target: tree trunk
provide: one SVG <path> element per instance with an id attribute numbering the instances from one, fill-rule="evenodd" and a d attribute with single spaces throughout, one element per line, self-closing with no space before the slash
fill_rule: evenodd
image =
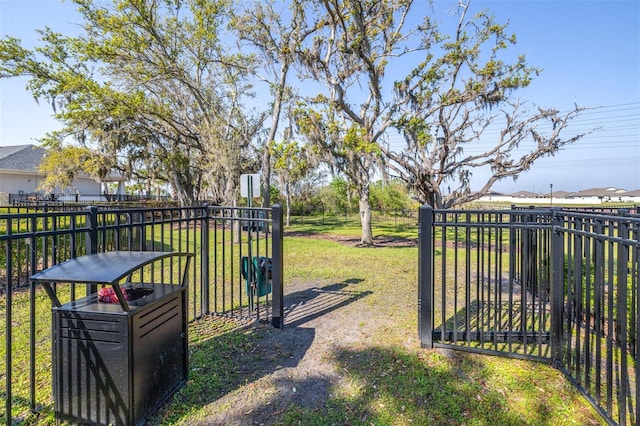
<path id="1" fill-rule="evenodd" d="M 171 185 L 177 196 L 179 200 L 181 207 L 187 207 L 192 205 L 194 201 L 193 194 L 189 193 L 189 190 L 183 185 L 180 177 L 175 168 L 174 168 L 171 175 Z"/>
<path id="2" fill-rule="evenodd" d="M 278 83 L 277 90 L 274 102 L 274 108 L 272 116 L 272 123 L 266 146 L 264 152 L 262 162 L 262 166 L 263 176 L 262 178 L 263 192 L 264 190 L 262 207 L 268 208 L 270 205 L 271 159 L 269 148 L 271 144 L 275 139 L 277 132 L 284 95 L 287 75 L 290 63 L 288 59 L 281 63 L 280 76 Z"/>
<path id="3" fill-rule="evenodd" d="M 263 152 L 262 163 L 262 183 L 261 181 L 262 189 L 262 207 L 266 208 L 270 207 L 271 203 L 270 197 L 271 167 L 271 156 L 268 147 L 265 147 Z"/>
<path id="4" fill-rule="evenodd" d="M 290 216 L 291 200 L 290 187 L 288 182 L 286 182 L 285 185 L 286 206 L 286 215 L 285 226 L 288 227 L 290 226 Z"/>
<path id="5" fill-rule="evenodd" d="M 362 232 L 361 241 L 361 246 L 372 246 L 373 244 L 372 226 L 371 219 L 372 214 L 369 199 L 369 189 L 368 185 L 361 190 L 359 205 L 361 225 Z"/>

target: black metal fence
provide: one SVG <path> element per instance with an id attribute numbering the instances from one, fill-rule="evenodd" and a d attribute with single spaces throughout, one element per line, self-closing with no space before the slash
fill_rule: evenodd
<path id="1" fill-rule="evenodd" d="M 14 421 L 27 418 L 43 406 L 51 406 L 51 387 L 43 384 L 51 383 L 51 303 L 44 290 L 31 284 L 29 278 L 36 273 L 66 260 L 87 254 L 119 250 L 148 251 L 169 251 L 193 253 L 194 257 L 187 272 L 187 314 L 189 321 L 211 314 L 248 320 L 269 321 L 276 327 L 283 326 L 282 251 L 282 208 L 277 205 L 272 208 L 231 208 L 204 205 L 200 207 L 127 209 L 108 207 L 64 208 L 58 209 L 6 210 L 8 214 L 0 214 L 0 320 L 5 324 L 0 330 L 0 372 L 0 392 L 5 398 L 5 410 L 0 412 L 0 422 L 10 426 Z M 72 300 L 85 294 L 60 285 L 56 290 L 61 299 Z M 254 269 L 260 260 L 269 260 L 269 282 L 259 282 L 267 277 Z"/>
<path id="2" fill-rule="evenodd" d="M 46 196 L 42 193 L 35 192 L 33 193 L 13 193 L 5 194 L 7 198 L 1 202 L 12 205 L 34 206 L 51 203 L 57 204 L 74 203 L 85 203 L 130 202 L 134 202 L 138 203 L 150 200 L 158 201 L 162 200 L 166 201 L 170 197 L 159 197 L 124 194 L 86 193 L 84 194 L 50 194 Z"/>
<path id="3" fill-rule="evenodd" d="M 440 347 L 548 362 L 561 370 L 611 424 L 637 424 L 640 415 L 637 359 L 640 328 L 640 301 L 638 286 L 640 263 L 640 218 L 624 210 L 605 215 L 555 209 L 515 209 L 508 211 L 444 211 L 423 207 L 420 211 L 419 276 L 419 334 L 423 347 Z"/>

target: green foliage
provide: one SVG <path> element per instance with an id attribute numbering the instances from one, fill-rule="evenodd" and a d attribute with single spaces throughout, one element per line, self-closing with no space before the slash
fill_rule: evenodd
<path id="1" fill-rule="evenodd" d="M 103 166 L 112 166 L 119 159 L 118 168 L 134 176 L 141 170 L 147 171 L 147 177 L 169 182 L 183 203 L 191 203 L 201 192 L 207 171 L 222 170 L 220 175 L 206 180 L 224 188 L 240 174 L 248 143 L 257 130 L 251 110 L 242 108 L 242 100 L 250 94 L 250 87 L 245 81 L 249 67 L 249 58 L 236 51 L 226 51 L 220 40 L 221 27 L 227 18 L 228 6 L 227 1 L 209 0 L 112 1 L 76 0 L 82 20 L 82 33 L 76 37 L 67 37 L 47 29 L 40 31 L 41 44 L 32 50 L 23 49 L 18 39 L 0 39 L 0 77 L 30 76 L 28 87 L 35 98 L 50 101 L 64 129 L 49 136 L 49 142 L 75 137 L 80 145 L 94 148 L 94 157 L 99 152 L 110 159 L 111 163 L 88 164 L 88 160 L 60 162 L 55 172 L 57 182 L 63 184 L 80 169 L 90 168 L 90 174 L 104 174 Z"/>
<path id="2" fill-rule="evenodd" d="M 283 186 L 287 188 L 297 181 L 301 180 L 308 172 L 311 166 L 310 160 L 305 148 L 299 145 L 298 141 L 292 140 L 279 142 L 273 142 L 268 148 L 270 151 L 273 161 L 273 167 L 274 171 L 279 178 Z"/>
<path id="3" fill-rule="evenodd" d="M 381 181 L 377 181 L 370 186 L 371 207 L 376 210 L 395 211 L 401 211 L 413 209 L 413 210 L 417 209 L 417 203 L 410 198 L 405 185 L 397 181 L 393 181 L 386 185 Z"/>
<path id="4" fill-rule="evenodd" d="M 320 197 L 324 210 L 329 213 L 338 214 L 342 214 L 353 210 L 353 208 L 349 202 L 349 186 L 345 179 L 340 177 L 336 177 L 326 186 L 320 190 Z"/>
<path id="5" fill-rule="evenodd" d="M 269 189 L 270 189 L 270 199 L 272 202 L 272 204 L 284 204 L 284 201 L 281 192 L 276 186 L 272 185 L 271 185 Z"/>
<path id="6" fill-rule="evenodd" d="M 64 189 L 71 186 L 77 174 L 83 172 L 94 178 L 104 178 L 108 173 L 111 167 L 111 159 L 101 154 L 84 147 L 69 146 L 53 149 L 49 149 L 47 153 L 39 167 L 39 171 L 45 175 L 45 179 L 41 183 L 39 188 L 47 192 L 52 192 L 56 189 Z"/>

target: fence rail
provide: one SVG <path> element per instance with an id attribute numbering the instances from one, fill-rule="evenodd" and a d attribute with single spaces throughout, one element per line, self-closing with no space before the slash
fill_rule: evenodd
<path id="1" fill-rule="evenodd" d="M 46 210 L 0 214 L 0 319 L 5 325 L 0 331 L 0 360 L 4 374 L 0 374 L 0 391 L 5 395 L 5 411 L 0 413 L 0 422 L 10 426 L 16 419 L 25 419 L 45 407 L 51 408 L 51 354 L 51 303 L 44 290 L 31 284 L 29 278 L 34 274 L 66 260 L 87 254 L 119 250 L 148 251 L 175 251 L 195 254 L 187 272 L 188 320 L 194 320 L 205 315 L 217 315 L 249 320 L 268 321 L 277 328 L 283 326 L 282 259 L 282 208 L 276 205 L 272 208 L 232 208 L 203 205 L 189 208 L 153 208 L 135 209 L 104 207 L 71 208 L 67 210 Z M 272 262 L 271 292 L 257 293 L 251 267 L 243 269 L 243 265 L 251 265 L 253 258 L 269 258 Z M 59 285 L 56 289 L 61 300 L 71 300 L 82 297 L 96 288 L 76 291 Z"/>
<path id="2" fill-rule="evenodd" d="M 423 347 L 441 347 L 548 362 L 561 370 L 611 424 L 637 424 L 640 415 L 637 362 L 640 314 L 638 279 L 640 267 L 640 218 L 621 211 L 608 215 L 558 209 L 514 209 L 510 211 L 441 211 L 425 207 L 420 209 L 419 274 L 419 334 Z"/>

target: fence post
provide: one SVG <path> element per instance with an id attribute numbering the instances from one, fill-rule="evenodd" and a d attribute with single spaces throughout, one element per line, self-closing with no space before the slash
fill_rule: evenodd
<path id="1" fill-rule="evenodd" d="M 202 207 L 201 222 L 201 248 L 200 252 L 201 264 L 201 280 L 202 304 L 201 309 L 203 314 L 209 314 L 209 265 L 210 267 L 209 258 L 209 228 L 210 224 L 209 215 L 209 207 L 208 203 L 204 203 Z"/>
<path id="2" fill-rule="evenodd" d="M 98 251 L 98 241 L 97 218 L 98 206 L 87 206 L 86 209 L 88 213 L 87 216 L 87 225 L 89 229 L 86 236 L 86 254 L 96 254 Z"/>
<path id="3" fill-rule="evenodd" d="M 271 323 L 273 327 L 282 329 L 284 325 L 284 312 L 283 305 L 284 303 L 283 290 L 283 210 L 281 204 L 275 204 L 272 208 L 272 285 L 273 298 L 272 317 Z"/>
<path id="4" fill-rule="evenodd" d="M 98 222 L 97 218 L 98 208 L 97 206 L 87 206 L 86 209 L 88 211 L 87 218 L 87 224 L 89 229 L 87 232 L 85 244 L 86 254 L 96 254 L 98 251 Z M 87 284 L 87 294 L 97 293 L 98 289 L 96 284 Z"/>
<path id="5" fill-rule="evenodd" d="M 557 368 L 561 367 L 563 350 L 562 343 L 563 311 L 564 287 L 564 235 L 560 230 L 562 223 L 559 213 L 556 209 L 552 209 L 552 227 L 551 260 L 552 281 L 551 286 L 551 350 L 552 364 Z"/>
<path id="6" fill-rule="evenodd" d="M 432 281 L 433 272 L 432 268 L 433 262 L 433 219 L 434 214 L 431 206 L 426 205 L 419 208 L 419 225 L 418 229 L 419 241 L 419 246 L 418 283 L 419 287 L 418 291 L 419 339 L 423 348 L 433 348 L 433 279 Z"/>
<path id="7" fill-rule="evenodd" d="M 145 223 L 144 225 L 145 220 L 144 213 L 137 211 L 133 210 L 129 212 L 130 224 L 130 243 L 129 250 L 146 250 Z"/>

